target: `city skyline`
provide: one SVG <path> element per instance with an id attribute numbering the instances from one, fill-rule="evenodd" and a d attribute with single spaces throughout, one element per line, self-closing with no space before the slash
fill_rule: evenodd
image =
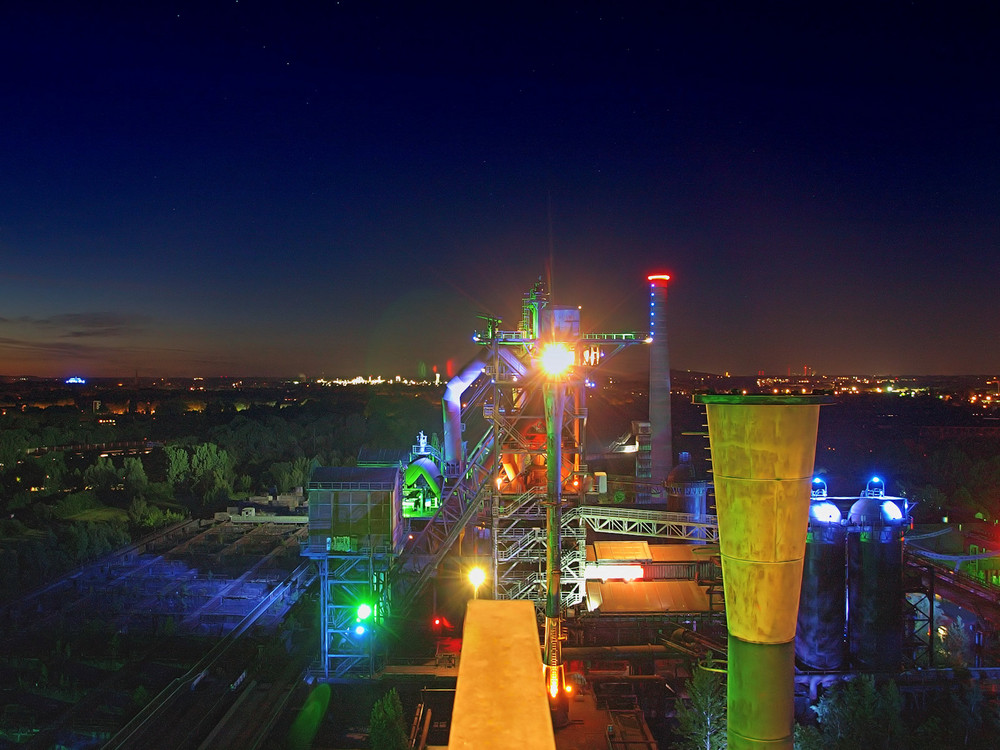
<path id="1" fill-rule="evenodd" d="M 0 89 L 5 110 L 0 145 L 0 374 L 43 376 L 415 376 L 470 360 L 478 314 L 496 315 L 516 329 L 522 294 L 541 276 L 551 281 L 554 303 L 581 305 L 588 331 L 645 331 L 648 273 L 670 272 L 668 334 L 673 368 L 736 374 L 802 372 L 897 374 L 991 374 L 1000 369 L 993 328 L 1000 306 L 994 288 L 1000 265 L 1000 104 L 995 96 L 998 20 L 977 5 L 803 7 L 795 4 L 697 4 L 650 11 L 639 4 L 451 9 L 348 2 L 295 6 L 247 1 L 113 4 L 91 9 L 63 1 L 4 10 L 1 54 L 11 74 Z"/>

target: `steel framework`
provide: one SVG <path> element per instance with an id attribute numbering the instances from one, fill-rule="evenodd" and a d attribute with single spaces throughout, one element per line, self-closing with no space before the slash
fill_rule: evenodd
<path id="1" fill-rule="evenodd" d="M 474 340 L 484 348 L 460 400 L 462 429 L 484 416 L 487 425 L 464 459 L 446 466 L 446 485 L 437 513 L 406 543 L 391 575 L 397 584 L 396 614 L 405 614 L 466 528 L 474 525 L 491 531 L 491 583 L 495 599 L 528 598 L 540 606 L 545 602 L 546 524 L 546 418 L 542 394 L 544 381 L 536 365 L 542 341 L 553 336 L 548 327 L 559 324 L 558 309 L 551 305 L 545 285 L 540 281 L 522 298 L 522 316 L 516 331 L 500 330 L 501 320 L 487 317 L 485 330 L 475 332 Z M 584 460 L 587 416 L 586 392 L 591 373 L 625 348 L 648 342 L 643 333 L 580 333 L 571 323 L 562 327 L 574 350 L 574 376 L 566 382 L 561 434 L 563 507 L 559 524 L 560 600 L 563 607 L 575 606 L 585 598 L 586 527 L 622 534 L 700 542 L 718 542 L 716 517 L 587 504 L 590 478 Z"/>
<path id="2" fill-rule="evenodd" d="M 318 468 L 307 487 L 309 495 L 309 539 L 300 549 L 302 555 L 315 561 L 320 582 L 320 676 L 324 679 L 370 677 L 384 665 L 384 647 L 380 630 L 392 606 L 392 589 L 389 584 L 389 573 L 395 560 L 401 534 L 400 473 L 397 469 L 361 470 Z M 370 608 L 365 617 L 360 616 L 360 605 Z"/>
<path id="3" fill-rule="evenodd" d="M 329 553 L 310 555 L 316 559 L 321 587 L 320 592 L 321 626 L 322 630 L 320 659 L 324 678 L 369 677 L 384 667 L 385 656 L 378 633 L 390 604 L 387 576 L 392 556 L 387 549 L 367 554 L 343 554 Z M 371 622 L 366 622 L 359 631 L 358 608 L 361 603 L 372 603 Z"/>

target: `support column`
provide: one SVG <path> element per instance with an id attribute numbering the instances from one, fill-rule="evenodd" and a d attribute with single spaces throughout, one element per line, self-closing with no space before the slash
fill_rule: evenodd
<path id="1" fill-rule="evenodd" d="M 569 724 L 569 702 L 565 687 L 561 650 L 562 633 L 561 628 L 561 500 L 562 478 L 562 434 L 566 387 L 559 380 L 551 380 L 545 383 L 543 390 L 547 438 L 546 452 L 547 474 L 546 519 L 547 547 L 546 554 L 545 661 L 545 680 L 554 726 L 561 727 Z"/>
<path id="2" fill-rule="evenodd" d="M 831 402 L 824 396 L 695 395 L 695 402 L 706 404 L 717 507 L 729 640 L 727 693 L 728 715 L 728 745 L 730 750 L 771 749 L 793 750 L 793 716 L 794 640 L 804 557 L 820 404 Z"/>

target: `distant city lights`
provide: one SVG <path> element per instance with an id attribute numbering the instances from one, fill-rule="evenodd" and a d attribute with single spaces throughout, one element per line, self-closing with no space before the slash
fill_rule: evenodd
<path id="1" fill-rule="evenodd" d="M 399 376 L 388 378 L 381 376 L 357 376 L 351 379 L 339 378 L 319 378 L 314 381 L 317 385 L 326 386 L 353 386 L 376 385 L 394 384 L 410 386 L 435 386 L 441 384 L 440 373 L 435 373 L 434 380 L 422 380 L 410 379 Z"/>
<path id="2" fill-rule="evenodd" d="M 65 380 L 65 384 L 85 384 L 86 380 L 83 378 L 77 376 L 73 376 Z"/>

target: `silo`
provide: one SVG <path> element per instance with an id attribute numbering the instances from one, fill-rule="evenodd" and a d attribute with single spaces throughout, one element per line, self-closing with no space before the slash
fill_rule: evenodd
<path id="1" fill-rule="evenodd" d="M 866 671 L 894 671 L 900 668 L 902 660 L 903 631 L 902 535 L 905 518 L 896 503 L 877 492 L 869 494 L 867 490 L 852 507 L 848 517 L 847 541 L 848 577 L 848 637 L 850 657 L 854 668 Z"/>
<path id="2" fill-rule="evenodd" d="M 838 670 L 845 668 L 846 658 L 845 637 L 846 614 L 846 567 L 845 528 L 842 524 L 842 514 L 836 505 L 814 492 L 810 508 L 795 645 L 796 658 L 804 667 L 819 670 Z"/>

